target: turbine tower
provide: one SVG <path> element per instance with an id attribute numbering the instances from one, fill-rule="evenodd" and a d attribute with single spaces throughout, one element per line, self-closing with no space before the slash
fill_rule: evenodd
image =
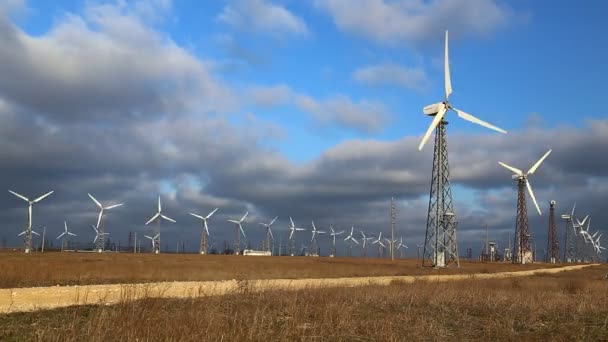
<path id="1" fill-rule="evenodd" d="M 208 243 L 209 231 L 207 221 L 219 208 L 216 208 L 206 216 L 202 216 L 194 213 L 190 213 L 190 216 L 191 215 L 202 220 L 203 224 L 201 229 L 201 233 L 200 248 L 199 250 L 200 254 L 208 254 Z"/>
<path id="2" fill-rule="evenodd" d="M 274 241 L 273 233 L 272 232 L 271 227 L 274 223 L 277 220 L 278 216 L 273 219 L 272 219 L 270 223 L 258 223 L 261 225 L 265 227 L 266 229 L 266 236 L 264 242 L 265 246 L 263 246 L 263 250 L 270 251 L 272 255 L 271 241 Z"/>
<path id="3" fill-rule="evenodd" d="M 155 237 L 154 235 L 153 250 L 153 254 L 160 254 L 160 238 L 161 222 L 163 219 L 171 222 L 175 223 L 176 221 L 162 214 L 161 199 L 159 195 L 158 200 L 158 211 L 151 219 L 147 221 L 145 225 L 149 225 L 151 223 L 155 221 L 157 222 L 157 229 Z"/>
<path id="4" fill-rule="evenodd" d="M 556 225 L 555 220 L 555 209 L 556 201 L 552 200 L 550 203 L 550 209 L 549 222 L 547 248 L 547 262 L 554 263 L 560 263 L 558 241 Z"/>
<path id="5" fill-rule="evenodd" d="M 69 236 L 77 236 L 77 235 L 73 233 L 68 231 L 67 223 L 68 222 L 64 221 L 64 232 L 63 232 L 55 239 L 59 239 L 63 237 L 64 237 L 62 240 L 61 251 L 63 251 L 65 246 L 67 241 L 69 246 Z"/>
<path id="6" fill-rule="evenodd" d="M 105 245 L 105 228 L 102 224 L 102 220 L 104 211 L 112 209 L 123 205 L 122 203 L 108 206 L 104 208 L 101 203 L 92 195 L 89 192 L 88 195 L 94 203 L 98 206 L 100 210 L 98 216 L 96 228 L 99 237 L 96 241 L 96 245 L 95 248 L 98 253 L 102 253 Z"/>
<path id="7" fill-rule="evenodd" d="M 501 129 L 453 107 L 449 100 L 452 90 L 449 62 L 448 45 L 448 32 L 446 31 L 445 40 L 444 73 L 445 97 L 444 101 L 427 106 L 423 110 L 424 114 L 434 117 L 419 145 L 419 150 L 421 150 L 434 130 L 435 132 L 435 143 L 430 193 L 423 258 L 423 266 L 429 266 L 440 267 L 452 264 L 459 266 L 458 248 L 456 238 L 455 218 L 453 205 L 448 158 L 446 127 L 448 123 L 444 117 L 448 110 L 454 110 L 460 118 L 502 133 L 507 133 Z"/>
<path id="8" fill-rule="evenodd" d="M 23 232 L 18 235 L 19 236 L 24 235 L 24 253 L 30 253 L 32 249 L 32 234 L 38 235 L 37 233 L 33 232 L 32 227 L 32 214 L 33 204 L 41 201 L 45 198 L 51 195 L 55 191 L 51 191 L 33 200 L 30 199 L 22 195 L 11 190 L 7 190 L 12 194 L 20 198 L 28 203 L 28 223 Z"/>
<path id="9" fill-rule="evenodd" d="M 511 177 L 518 182 L 518 195 L 514 249 L 512 255 L 513 263 L 519 263 L 524 264 L 533 262 L 533 255 L 531 245 L 531 237 L 528 226 L 528 222 L 526 202 L 525 188 L 527 188 L 529 194 L 539 214 L 542 215 L 540 208 L 535 197 L 530 183 L 528 179 L 538 168 L 551 152 L 553 150 L 549 150 L 525 173 L 521 170 L 513 167 L 501 162 L 498 163 L 515 174 Z"/>
<path id="10" fill-rule="evenodd" d="M 576 232 L 573 226 L 574 211 L 576 206 L 575 202 L 571 214 L 564 214 L 560 216 L 566 223 L 565 227 L 564 250 L 564 254 L 563 261 L 568 263 L 575 262 L 576 255 L 575 254 L 575 248 Z M 572 230 L 569 228 L 572 227 Z"/>
<path id="11" fill-rule="evenodd" d="M 241 244 L 241 232 L 244 238 L 246 235 L 242 226 L 242 224 L 245 220 L 248 215 L 248 210 L 242 217 L 240 220 L 226 220 L 229 222 L 234 223 L 236 224 L 235 229 L 234 251 L 234 255 L 239 255 L 241 251 L 240 252 Z"/>
<path id="12" fill-rule="evenodd" d="M 330 229 L 331 233 L 329 235 L 332 237 L 333 241 L 332 246 L 332 250 L 330 254 L 330 257 L 335 257 L 336 255 L 336 236 L 344 233 L 344 231 L 342 231 L 336 232 L 332 226 L 333 225 L 330 225 Z"/>

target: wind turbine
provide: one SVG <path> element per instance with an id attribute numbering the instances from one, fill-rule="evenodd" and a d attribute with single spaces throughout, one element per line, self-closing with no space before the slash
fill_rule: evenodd
<path id="1" fill-rule="evenodd" d="M 93 244 L 95 244 L 102 236 L 109 235 L 109 233 L 102 233 L 97 229 L 95 225 L 91 225 L 95 232 L 95 237 L 93 241 Z"/>
<path id="2" fill-rule="evenodd" d="M 335 257 L 336 253 L 336 236 L 344 233 L 344 231 L 342 231 L 336 232 L 332 226 L 333 225 L 330 225 L 330 229 L 331 233 L 329 234 L 332 238 L 333 239 L 332 250 L 330 257 Z"/>
<path id="3" fill-rule="evenodd" d="M 265 227 L 266 228 L 266 232 L 265 245 L 265 250 L 270 251 L 271 251 L 272 254 L 271 245 L 271 239 L 274 241 L 273 233 L 272 232 L 271 227 L 277 219 L 279 217 L 277 216 L 268 223 L 258 223 L 261 225 Z"/>
<path id="4" fill-rule="evenodd" d="M 448 30 L 445 34 L 444 69 L 444 80 L 445 96 L 443 101 L 423 107 L 423 114 L 434 117 L 418 146 L 419 151 L 423 148 L 434 130 L 435 132 L 435 142 L 430 197 L 428 211 L 423 266 L 427 260 L 433 266 L 445 266 L 452 261 L 459 266 L 458 249 L 454 227 L 442 223 L 445 214 L 454 212 L 451 188 L 449 177 L 449 169 L 446 130 L 447 121 L 443 118 L 449 110 L 454 110 L 461 119 L 477 124 L 501 133 L 506 133 L 506 131 L 452 106 L 450 99 L 452 92 L 452 87 L 450 71 L 448 45 Z M 442 259 L 440 254 L 445 255 Z M 446 255 L 449 259 L 445 260 Z"/>
<path id="5" fill-rule="evenodd" d="M 361 240 L 362 240 L 363 257 L 367 256 L 367 241 L 369 240 L 373 240 L 373 237 L 367 237 L 363 231 L 360 231 L 360 233 L 362 236 Z"/>
<path id="6" fill-rule="evenodd" d="M 104 246 L 105 228 L 102 224 L 102 220 L 103 214 L 105 210 L 109 210 L 123 205 L 122 203 L 108 206 L 104 207 L 92 194 L 88 193 L 88 195 L 94 203 L 98 206 L 100 210 L 98 215 L 97 226 L 96 224 L 97 229 L 100 233 L 100 238 L 97 240 L 96 245 L 97 252 L 99 253 L 103 252 Z"/>
<path id="7" fill-rule="evenodd" d="M 215 208 L 214 210 L 210 212 L 207 216 L 202 216 L 194 213 L 190 213 L 190 216 L 191 215 L 202 220 L 203 224 L 201 229 L 201 233 L 200 250 L 199 249 L 200 254 L 207 254 L 208 252 L 208 245 L 207 241 L 209 236 L 209 231 L 207 221 L 219 208 Z"/>
<path id="8" fill-rule="evenodd" d="M 312 250 L 310 254 L 311 255 L 315 256 L 319 256 L 318 249 L 317 239 L 317 235 L 321 234 L 325 234 L 326 232 L 321 230 L 317 230 L 316 226 L 315 225 L 313 220 L 312 222 L 312 240 L 311 238 L 312 246 Z"/>
<path id="9" fill-rule="evenodd" d="M 290 216 L 290 220 L 291 226 L 289 227 L 290 231 L 289 240 L 290 242 L 291 256 L 295 256 L 295 249 L 296 247 L 294 233 L 297 231 L 304 231 L 307 229 L 296 227 L 294 223 L 294 222 Z"/>
<path id="10" fill-rule="evenodd" d="M 153 237 L 146 235 L 144 235 L 144 237 L 150 240 L 152 245 L 152 250 L 155 251 L 156 251 L 156 244 L 160 236 L 160 234 L 157 234 Z"/>
<path id="11" fill-rule="evenodd" d="M 345 242 L 349 240 L 351 241 L 349 244 L 349 256 L 352 256 L 352 242 L 359 244 L 359 243 L 354 237 L 354 225 L 353 227 L 352 225 L 350 234 L 344 239 Z"/>
<path id="12" fill-rule="evenodd" d="M 386 248 L 386 247 L 382 242 L 382 232 L 380 232 L 378 238 L 372 242 L 372 245 L 377 244 L 378 244 L 378 257 L 381 257 L 382 251 L 383 251 L 382 248 Z"/>
<path id="13" fill-rule="evenodd" d="M 32 212 L 33 204 L 41 201 L 45 198 L 51 195 L 54 191 L 49 192 L 32 200 L 18 193 L 11 190 L 7 190 L 12 194 L 20 198 L 28 203 L 28 223 L 23 233 L 19 234 L 18 236 L 24 235 L 24 253 L 30 253 L 32 249 L 32 234 L 40 235 L 32 231 Z"/>
<path id="14" fill-rule="evenodd" d="M 154 245 L 153 246 L 153 253 L 158 254 L 160 253 L 160 234 L 161 222 L 163 219 L 171 222 L 175 223 L 176 221 L 162 214 L 161 198 L 158 195 L 158 210 L 156 214 L 150 219 L 145 223 L 145 225 L 149 225 L 151 223 L 155 221 L 157 222 L 157 229 L 156 233 L 157 233 L 154 238 L 157 239 Z"/>
<path id="15" fill-rule="evenodd" d="M 240 249 L 241 243 L 240 234 L 242 233 L 243 237 L 247 237 L 243 229 L 242 224 L 245 220 L 248 215 L 248 210 L 242 217 L 240 220 L 226 220 L 229 222 L 235 223 L 236 225 L 235 230 L 235 234 L 234 251 L 235 255 L 239 255 L 240 253 Z"/>
<path id="16" fill-rule="evenodd" d="M 64 221 L 64 232 L 63 232 L 55 239 L 59 239 L 65 236 L 65 237 L 66 238 L 62 239 L 62 243 L 61 250 L 63 251 L 66 239 L 68 239 L 70 235 L 71 236 L 77 236 L 77 235 L 68 231 L 67 223 L 68 222 Z"/>
<path id="17" fill-rule="evenodd" d="M 530 243 L 530 234 L 528 228 L 528 223 L 526 203 L 525 188 L 526 188 L 539 214 L 542 215 L 540 208 L 535 197 L 528 177 L 533 174 L 553 150 L 550 149 L 525 173 L 521 170 L 501 162 L 498 163 L 505 168 L 513 172 L 512 179 L 518 181 L 518 193 L 517 212 L 515 238 L 515 250 L 513 261 L 522 264 L 533 262 L 533 258 Z"/>

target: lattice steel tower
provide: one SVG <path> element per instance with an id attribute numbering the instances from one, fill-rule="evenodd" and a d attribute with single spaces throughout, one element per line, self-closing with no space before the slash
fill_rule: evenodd
<path id="1" fill-rule="evenodd" d="M 514 246 L 512 257 L 513 263 L 529 263 L 533 261 L 532 256 L 532 251 L 530 241 L 531 236 L 529 232 L 525 190 L 526 186 L 526 179 L 521 177 L 518 181 L 518 196 L 517 207 L 516 222 Z"/>
<path id="2" fill-rule="evenodd" d="M 453 264 L 459 266 L 458 248 L 456 237 L 455 221 L 452 194 L 449 176 L 449 170 L 446 129 L 447 121 L 442 119 L 435 129 L 435 142 L 431 185 L 427 219 L 425 242 L 423 256 L 423 266 L 437 266 L 441 267 Z"/>
<path id="3" fill-rule="evenodd" d="M 553 199 L 550 203 L 549 224 L 548 230 L 547 249 L 547 262 L 554 263 L 560 263 L 558 241 L 556 225 L 555 220 L 555 207 L 556 203 Z"/>
<path id="4" fill-rule="evenodd" d="M 575 262 L 576 257 L 575 248 L 575 243 L 576 237 L 574 234 L 574 228 L 572 225 L 573 215 L 564 214 L 560 216 L 565 222 L 565 227 L 564 250 L 564 254 L 563 261 L 568 263 Z"/>

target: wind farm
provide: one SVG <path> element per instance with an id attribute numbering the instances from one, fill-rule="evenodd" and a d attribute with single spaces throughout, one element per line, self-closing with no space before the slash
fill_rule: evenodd
<path id="1" fill-rule="evenodd" d="M 551 340 L 608 340 L 608 253 L 606 239 L 608 176 L 604 153 L 608 145 L 608 121 L 601 105 L 608 52 L 600 43 L 607 4 L 589 3 L 564 11 L 553 4 L 483 0 L 469 2 L 394 0 L 318 0 L 311 3 L 273 0 L 229 0 L 213 2 L 78 0 L 71 4 L 15 1 L 0 5 L 0 64 L 4 77 L 0 84 L 0 182 L 6 191 L 0 198 L 0 340 L 129 341 L 250 341 Z"/>

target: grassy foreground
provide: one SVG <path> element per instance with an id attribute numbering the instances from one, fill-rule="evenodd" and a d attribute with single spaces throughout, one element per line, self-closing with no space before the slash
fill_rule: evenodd
<path id="1" fill-rule="evenodd" d="M 392 341 L 415 340 L 535 340 L 568 341 L 578 340 L 603 341 L 608 339 L 608 280 L 604 280 L 608 267 L 604 265 L 583 270 L 522 278 L 487 280 L 470 280 L 447 283 L 434 283 L 394 284 L 384 287 L 372 287 L 308 290 L 281 292 L 249 293 L 245 285 L 242 292 L 227 296 L 182 300 L 148 299 L 111 306 L 89 306 L 0 316 L 0 341 L 231 341 L 242 340 L 265 341 Z"/>
<path id="2" fill-rule="evenodd" d="M 136 283 L 166 281 L 197 281 L 241 279 L 322 278 L 409 275 L 487 273 L 553 267 L 560 266 L 543 264 L 517 265 L 499 263 L 489 264 L 474 262 L 462 262 L 462 267 L 437 270 L 419 267 L 418 260 L 407 259 L 391 261 L 387 259 L 363 258 L 264 257 L 219 255 L 169 254 L 154 255 L 148 254 L 127 254 L 59 253 L 50 253 L 27 255 L 16 253 L 0 253 L 0 288 L 119 283 Z"/>

